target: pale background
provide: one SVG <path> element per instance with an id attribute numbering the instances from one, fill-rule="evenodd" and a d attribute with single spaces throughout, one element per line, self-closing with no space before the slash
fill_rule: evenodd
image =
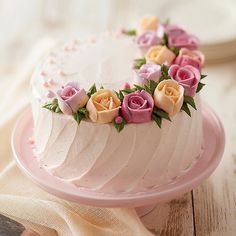
<path id="1" fill-rule="evenodd" d="M 183 24 L 193 33 L 198 35 L 204 44 L 211 44 L 222 43 L 235 40 L 236 36 L 236 0 L 136 0 L 0 0 L 0 77 L 4 73 L 11 71 L 14 66 L 23 61 L 37 41 L 46 37 L 50 37 L 58 40 L 65 39 L 78 35 L 88 35 L 94 33 L 101 32 L 107 29 L 122 27 L 134 27 L 138 19 L 145 14 L 153 14 L 157 15 L 164 21 L 169 18 L 171 22 Z M 231 48 L 224 48 L 224 53 L 232 53 Z M 211 49 L 211 54 L 216 52 L 222 49 Z M 235 51 L 235 45 L 232 50 Z"/>
<path id="2" fill-rule="evenodd" d="M 198 0 L 193 1 L 185 0 L 103 0 L 0 0 L 0 89 L 1 93 L 0 108 L 0 193 L 9 194 L 14 199 L 14 194 L 28 196 L 33 193 L 24 188 L 20 190 L 20 186 L 30 186 L 33 190 L 34 186 L 24 177 L 11 160 L 10 154 L 10 133 L 17 116 L 21 112 L 28 102 L 29 89 L 27 89 L 31 72 L 44 52 L 50 48 L 57 42 L 71 37 L 89 35 L 116 27 L 134 27 L 136 22 L 142 15 L 151 13 L 160 16 L 163 21 L 170 17 L 171 22 L 184 24 L 192 33 L 196 33 L 203 42 L 203 48 L 209 61 L 204 69 L 204 74 L 208 74 L 207 84 L 202 93 L 203 100 L 212 106 L 223 122 L 226 133 L 226 147 L 222 162 L 213 175 L 197 189 L 179 198 L 164 204 L 158 204 L 155 210 L 142 219 L 146 227 L 156 235 L 219 236 L 236 236 L 236 99 L 236 61 L 234 60 L 236 53 L 236 0 L 230 0 Z M 24 201 L 11 201 L 11 198 L 4 198 L 0 195 L 0 212 L 16 217 L 28 217 L 27 211 L 32 212 L 28 204 L 24 205 Z M 52 222 L 48 227 L 62 232 L 62 228 Z M 76 219 L 67 222 L 69 226 L 74 223 L 78 227 L 78 231 L 82 229 Z M 36 221 L 43 225 L 45 215 Z M 42 192 L 35 187 L 33 195 Z M 34 215 L 29 220 L 36 222 Z M 16 94 L 21 99 L 14 100 Z M 85 219 L 84 212 L 79 216 Z M 48 201 L 40 200 L 46 204 Z M 8 153 L 8 157 L 2 154 Z M 120 214 L 114 211 L 116 216 Z M 19 210 L 15 211 L 14 206 Z M 39 207 L 39 202 L 35 205 Z"/>

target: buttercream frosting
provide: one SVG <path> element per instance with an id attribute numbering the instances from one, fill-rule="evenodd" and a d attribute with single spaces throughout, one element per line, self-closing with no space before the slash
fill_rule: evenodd
<path id="1" fill-rule="evenodd" d="M 127 124 L 124 130 L 118 133 L 112 124 L 94 123 L 90 120 L 82 120 L 79 125 L 70 115 L 54 113 L 42 108 L 43 104 L 49 100 L 48 94 L 52 97 L 60 87 L 70 81 L 77 81 L 83 89 L 88 89 L 94 82 L 98 87 L 102 85 L 107 89 L 120 89 L 124 83 L 133 83 L 134 74 L 130 68 L 134 58 L 140 58 L 142 54 L 132 38 L 114 32 L 100 36 L 94 41 L 78 41 L 73 40 L 65 45 L 54 50 L 37 68 L 33 75 L 31 83 L 32 89 L 32 107 L 34 123 L 35 154 L 41 166 L 53 175 L 79 187 L 87 188 L 91 190 L 107 193 L 128 192 L 139 192 L 165 184 L 181 175 L 193 165 L 201 154 L 202 146 L 202 130 L 201 109 L 199 97 L 195 96 L 197 111 L 191 108 L 192 117 L 181 111 L 173 117 L 171 122 L 163 120 L 161 129 L 152 121 L 139 124 Z M 134 97 L 135 101 L 139 102 L 140 98 Z M 140 104 L 144 106 L 145 101 L 141 100 Z M 68 50 L 73 47 L 73 50 Z"/>

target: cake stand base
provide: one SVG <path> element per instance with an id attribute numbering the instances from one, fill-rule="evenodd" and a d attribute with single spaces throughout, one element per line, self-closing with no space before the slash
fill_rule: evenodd
<path id="1" fill-rule="evenodd" d="M 33 136 L 33 121 L 30 107 L 24 112 L 17 122 L 14 130 L 12 134 L 12 148 L 15 159 L 19 167 L 28 177 L 42 188 L 50 193 L 67 200 L 73 201 L 78 203 L 100 207 L 137 207 L 137 213 L 141 216 L 145 215 L 153 209 L 156 203 L 168 201 L 191 190 L 196 187 L 209 177 L 218 165 L 221 159 L 223 153 L 225 142 L 224 130 L 220 121 L 214 112 L 207 106 L 203 104 L 203 118 L 204 146 L 204 150 L 201 156 L 197 161 L 195 165 L 183 175 L 179 177 L 172 182 L 154 189 L 146 190 L 145 192 L 133 193 L 129 193 L 109 194 L 97 192 L 82 188 L 79 188 L 50 174 L 40 167 L 33 153 L 32 146 L 29 141 L 29 137 Z"/>

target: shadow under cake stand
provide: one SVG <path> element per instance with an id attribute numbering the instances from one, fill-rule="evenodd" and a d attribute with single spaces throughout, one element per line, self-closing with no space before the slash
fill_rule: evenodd
<path id="1" fill-rule="evenodd" d="M 35 183 L 48 192 L 61 198 L 83 204 L 99 207 L 136 207 L 136 210 L 139 216 L 143 216 L 152 210 L 156 203 L 168 201 L 191 190 L 196 187 L 209 177 L 219 164 L 223 154 L 225 143 L 225 136 L 223 127 L 217 115 L 207 106 L 204 103 L 202 108 L 203 118 L 204 150 L 194 166 L 183 175 L 169 183 L 154 189 L 146 190 L 145 192 L 133 193 L 108 194 L 91 191 L 83 188 L 79 188 L 52 175 L 40 167 L 33 153 L 32 146 L 29 141 L 29 137 L 32 137 L 33 133 L 33 122 L 31 109 L 27 108 L 18 120 L 13 131 L 11 144 L 14 157 L 20 169 Z"/>

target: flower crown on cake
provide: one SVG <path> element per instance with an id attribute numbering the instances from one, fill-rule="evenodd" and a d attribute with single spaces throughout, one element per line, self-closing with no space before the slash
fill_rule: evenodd
<path id="1" fill-rule="evenodd" d="M 120 132 L 126 124 L 133 123 L 144 123 L 154 120 L 161 129 L 162 119 L 169 120 L 179 112 L 184 111 L 191 117 L 190 105 L 196 110 L 194 97 L 205 85 L 200 81 L 207 76 L 200 73 L 204 63 L 204 54 L 198 50 L 199 42 L 198 38 L 188 33 L 183 27 L 166 23 L 161 23 L 157 17 L 149 16 L 151 17 L 145 17 L 141 20 L 137 29 L 128 31 L 123 29 L 122 34 L 133 37 L 135 42 L 142 52 L 143 58 L 134 59 L 132 67 L 134 74 L 134 84 L 125 83 L 122 89 L 118 91 L 110 90 L 102 87 L 98 90 L 95 84 L 87 91 L 80 87 L 77 82 L 70 82 L 64 85 L 61 89 L 57 91 L 56 97 L 50 102 L 44 105 L 43 107 L 57 113 L 62 113 L 68 115 L 72 115 L 79 124 L 82 119 L 89 119 L 93 122 L 104 124 L 105 123 L 113 123 L 115 128 Z"/>

